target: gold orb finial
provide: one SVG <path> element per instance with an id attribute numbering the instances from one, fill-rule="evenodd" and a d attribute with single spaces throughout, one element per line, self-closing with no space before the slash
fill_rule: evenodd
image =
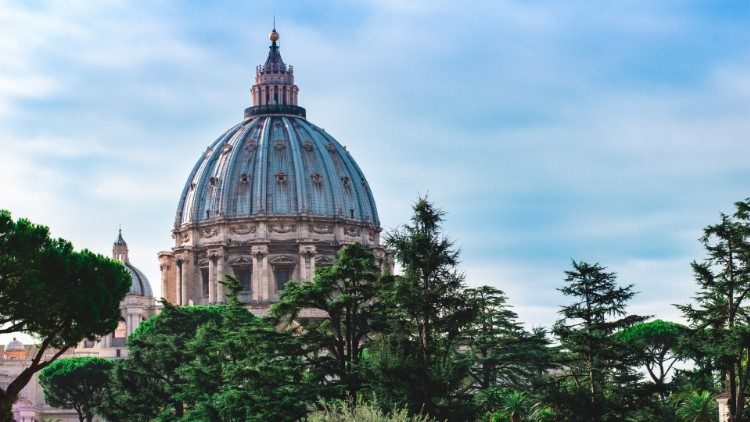
<path id="1" fill-rule="evenodd" d="M 270 41 L 275 42 L 279 40 L 279 36 L 278 31 L 277 33 L 275 29 L 273 29 L 269 36 Z"/>

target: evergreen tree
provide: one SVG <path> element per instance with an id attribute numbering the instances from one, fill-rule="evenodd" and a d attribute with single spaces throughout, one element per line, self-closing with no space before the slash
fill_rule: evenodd
<path id="1" fill-rule="evenodd" d="M 700 351 L 710 357 L 721 372 L 722 386 L 729 396 L 729 420 L 733 422 L 742 420 L 744 410 L 746 406 L 746 395 L 750 386 L 750 327 L 748 323 L 750 286 L 750 244 L 747 239 L 750 234 L 750 199 L 735 204 L 736 211 L 733 216 L 721 214 L 719 223 L 706 227 L 700 241 L 704 248 L 707 256 L 703 262 L 693 262 L 692 267 L 699 289 L 694 299 L 696 303 L 678 307 L 690 322 L 697 338 L 708 336 L 708 340 L 698 344 Z"/>
<path id="2" fill-rule="evenodd" d="M 473 289 L 467 289 L 465 293 L 469 303 L 478 313 L 464 331 L 464 342 L 472 363 L 471 374 L 474 386 L 479 389 L 486 389 L 500 386 L 508 388 L 528 388 L 543 373 L 552 366 L 548 340 L 544 330 L 538 329 L 530 333 L 523 329 L 516 313 L 509 308 L 505 295 L 501 290 L 488 286 L 483 286 Z"/>
<path id="3" fill-rule="evenodd" d="M 563 317 L 555 323 L 553 331 L 559 338 L 562 349 L 567 354 L 564 372 L 573 385 L 567 384 L 571 388 L 573 404 L 569 407 L 576 409 L 572 413 L 577 420 L 597 421 L 604 420 L 623 420 L 628 412 L 632 410 L 637 377 L 630 368 L 635 363 L 629 349 L 615 335 L 619 332 L 647 319 L 640 316 L 626 314 L 626 304 L 634 295 L 631 285 L 619 287 L 616 281 L 616 275 L 597 264 L 572 261 L 573 270 L 566 271 L 566 285 L 559 290 L 565 295 L 573 298 L 573 304 L 562 306 L 559 312 Z"/>
<path id="4" fill-rule="evenodd" d="M 0 210 L 0 334 L 19 332 L 25 332 L 39 339 L 39 344 L 30 358 L 31 364 L 4 388 L 0 388 L 0 422 L 12 422 L 12 406 L 18 395 L 36 373 L 50 364 L 83 339 L 92 339 L 110 333 L 115 329 L 120 316 L 119 305 L 129 288 L 131 280 L 127 269 L 119 263 L 86 250 L 76 252 L 70 243 L 62 239 L 51 238 L 47 227 L 34 224 L 24 219 L 13 221 L 9 212 Z"/>
<path id="5" fill-rule="evenodd" d="M 303 312 L 320 311 L 320 317 L 306 319 L 300 332 L 310 351 L 317 357 L 311 361 L 319 371 L 327 375 L 334 388 L 334 394 L 354 405 L 363 382 L 362 368 L 360 363 L 362 351 L 372 332 L 378 325 L 380 304 L 376 299 L 376 286 L 380 273 L 373 255 L 360 242 L 340 249 L 333 264 L 328 267 L 317 268 L 312 282 L 291 283 L 286 285 L 277 304 L 271 310 L 272 315 L 285 325 L 293 325 Z"/>
<path id="6" fill-rule="evenodd" d="M 77 410 L 80 422 L 93 420 L 95 408 L 102 404 L 102 393 L 108 388 L 110 380 L 110 372 L 113 365 L 112 361 L 97 357 L 75 357 L 59 359 L 43 369 L 39 375 L 39 381 L 43 389 L 46 403 L 51 406 Z"/>
<path id="7" fill-rule="evenodd" d="M 104 404 L 100 408 L 100 412 L 106 419 L 114 421 L 141 421 L 145 420 L 179 418 L 184 415 L 186 404 L 189 398 L 185 393 L 185 387 L 188 381 L 180 369 L 196 358 L 195 353 L 188 347 L 188 343 L 194 338 L 200 327 L 211 321 L 218 322 L 222 319 L 221 306 L 186 306 L 176 307 L 162 300 L 164 308 L 160 313 L 141 323 L 128 338 L 128 357 L 115 365 L 111 387 L 105 394 Z"/>
<path id="8" fill-rule="evenodd" d="M 553 367 L 552 350 L 545 329 L 535 329 L 531 332 L 524 330 L 515 312 L 511 310 L 502 291 L 489 286 L 482 286 L 464 291 L 468 302 L 477 312 L 476 316 L 464 331 L 462 347 L 470 363 L 470 380 L 467 388 L 474 393 L 474 401 L 478 405 L 480 414 L 491 414 L 501 408 L 506 407 L 506 400 L 516 391 L 535 391 L 544 380 L 547 371 Z"/>
<path id="9" fill-rule="evenodd" d="M 460 397 L 461 384 L 468 374 L 468 361 L 456 351 L 460 335 L 474 317 L 474 311 L 463 294 L 464 278 L 457 270 L 459 252 L 451 241 L 442 235 L 440 229 L 444 214 L 424 198 L 419 198 L 413 207 L 412 223 L 386 235 L 386 243 L 401 266 L 403 274 L 392 278 L 381 292 L 380 299 L 387 309 L 390 332 L 380 340 L 369 357 L 373 379 L 387 384 L 378 385 L 374 382 L 372 387 L 386 395 L 389 388 L 403 391 L 412 411 L 423 411 L 438 418 L 455 417 L 467 403 L 466 397 Z M 404 370 L 395 370 L 396 359 L 405 365 Z M 395 384 L 405 381 L 411 384 L 396 387 Z"/>
<path id="10" fill-rule="evenodd" d="M 305 416 L 307 405 L 315 401 L 320 379 L 307 369 L 300 340 L 287 331 L 280 331 L 266 321 L 252 315 L 236 297 L 242 286 L 228 275 L 223 282 L 227 287 L 227 306 L 221 306 L 221 320 L 208 322 L 199 328 L 195 338 L 187 346 L 196 359 L 180 367 L 178 372 L 187 381 L 180 394 L 189 409 L 180 420 L 187 421 L 221 420 L 228 421 L 295 421 Z"/>

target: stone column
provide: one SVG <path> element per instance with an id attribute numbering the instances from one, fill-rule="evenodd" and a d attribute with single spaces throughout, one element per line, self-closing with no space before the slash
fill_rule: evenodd
<path id="1" fill-rule="evenodd" d="M 265 244 L 252 245 L 253 266 L 252 283 L 252 299 L 259 301 L 268 300 L 269 296 L 269 280 L 268 257 L 268 246 Z"/>
<path id="2" fill-rule="evenodd" d="M 299 267 L 300 271 L 299 278 L 306 281 L 312 281 L 314 274 L 315 264 L 316 248 L 314 244 L 303 243 L 299 245 L 299 260 L 300 264 Z"/>
<path id="3" fill-rule="evenodd" d="M 175 289 L 174 295 L 175 299 L 175 304 L 179 305 L 183 305 L 182 298 L 183 271 L 184 266 L 184 262 L 180 257 L 176 261 L 177 268 L 174 287 Z"/>
<path id="4" fill-rule="evenodd" d="M 166 299 L 169 295 L 169 272 L 170 262 L 168 255 L 160 253 L 159 258 L 161 282 L 161 296 Z"/>
<path id="5" fill-rule="evenodd" d="M 217 258 L 217 286 L 216 292 L 217 296 L 216 301 L 219 303 L 225 303 L 226 299 L 225 286 L 221 282 L 226 274 L 225 269 L 226 256 L 223 250 L 221 250 Z"/>
<path id="6" fill-rule="evenodd" d="M 211 304 L 216 302 L 216 256 L 210 254 L 208 265 L 208 294 L 207 303 Z"/>
<path id="7" fill-rule="evenodd" d="M 184 258 L 183 261 L 182 273 L 181 282 L 181 305 L 189 305 L 190 291 L 190 287 L 192 286 L 193 276 L 193 267 L 192 263 L 189 258 Z"/>

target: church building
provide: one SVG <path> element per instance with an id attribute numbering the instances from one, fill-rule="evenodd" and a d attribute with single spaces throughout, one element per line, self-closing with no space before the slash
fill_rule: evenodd
<path id="1" fill-rule="evenodd" d="M 225 301 L 225 291 L 220 281 L 225 274 L 235 277 L 244 286 L 239 298 L 257 315 L 265 315 L 271 303 L 277 300 L 284 284 L 291 280 L 311 280 L 316 266 L 330 265 L 341 245 L 360 242 L 372 250 L 381 265 L 386 269 L 392 267 L 380 243 L 380 225 L 374 198 L 362 171 L 345 147 L 324 130 L 306 119 L 306 110 L 298 105 L 299 87 L 295 84 L 293 68 L 283 62 L 279 49 L 279 35 L 274 29 L 270 34 L 271 44 L 266 62 L 256 68 L 255 82 L 250 91 L 252 106 L 245 109 L 243 120 L 218 137 L 201 155 L 189 175 L 179 200 L 172 233 L 176 245 L 170 250 L 159 253 L 162 296 L 171 303 L 181 305 L 221 303 Z"/>

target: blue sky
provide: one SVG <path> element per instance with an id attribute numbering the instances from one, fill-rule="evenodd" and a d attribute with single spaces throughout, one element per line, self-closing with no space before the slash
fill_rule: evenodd
<path id="1" fill-rule="evenodd" d="M 462 266 L 470 285 L 491 284 L 503 289 L 528 325 L 551 325 L 563 299 L 557 291 L 571 258 L 601 263 L 619 274 L 622 283 L 634 283 L 639 293 L 631 310 L 666 318 L 679 317 L 671 304 L 685 302 L 695 290 L 688 263 L 703 256 L 696 240 L 702 228 L 750 193 L 750 2 L 621 2 L 427 1 L 79 2 L 0 2 L 0 207 L 51 227 L 55 235 L 108 255 L 121 222 L 132 260 L 160 288 L 156 252 L 172 247 L 171 230 L 178 197 L 190 169 L 211 140 L 241 119 L 257 64 L 263 63 L 274 9 L 285 61 L 293 65 L 307 117 L 346 145 L 369 179 L 386 230 L 408 220 L 411 200 L 423 192 L 448 213 L 444 231 L 462 247 Z"/>

